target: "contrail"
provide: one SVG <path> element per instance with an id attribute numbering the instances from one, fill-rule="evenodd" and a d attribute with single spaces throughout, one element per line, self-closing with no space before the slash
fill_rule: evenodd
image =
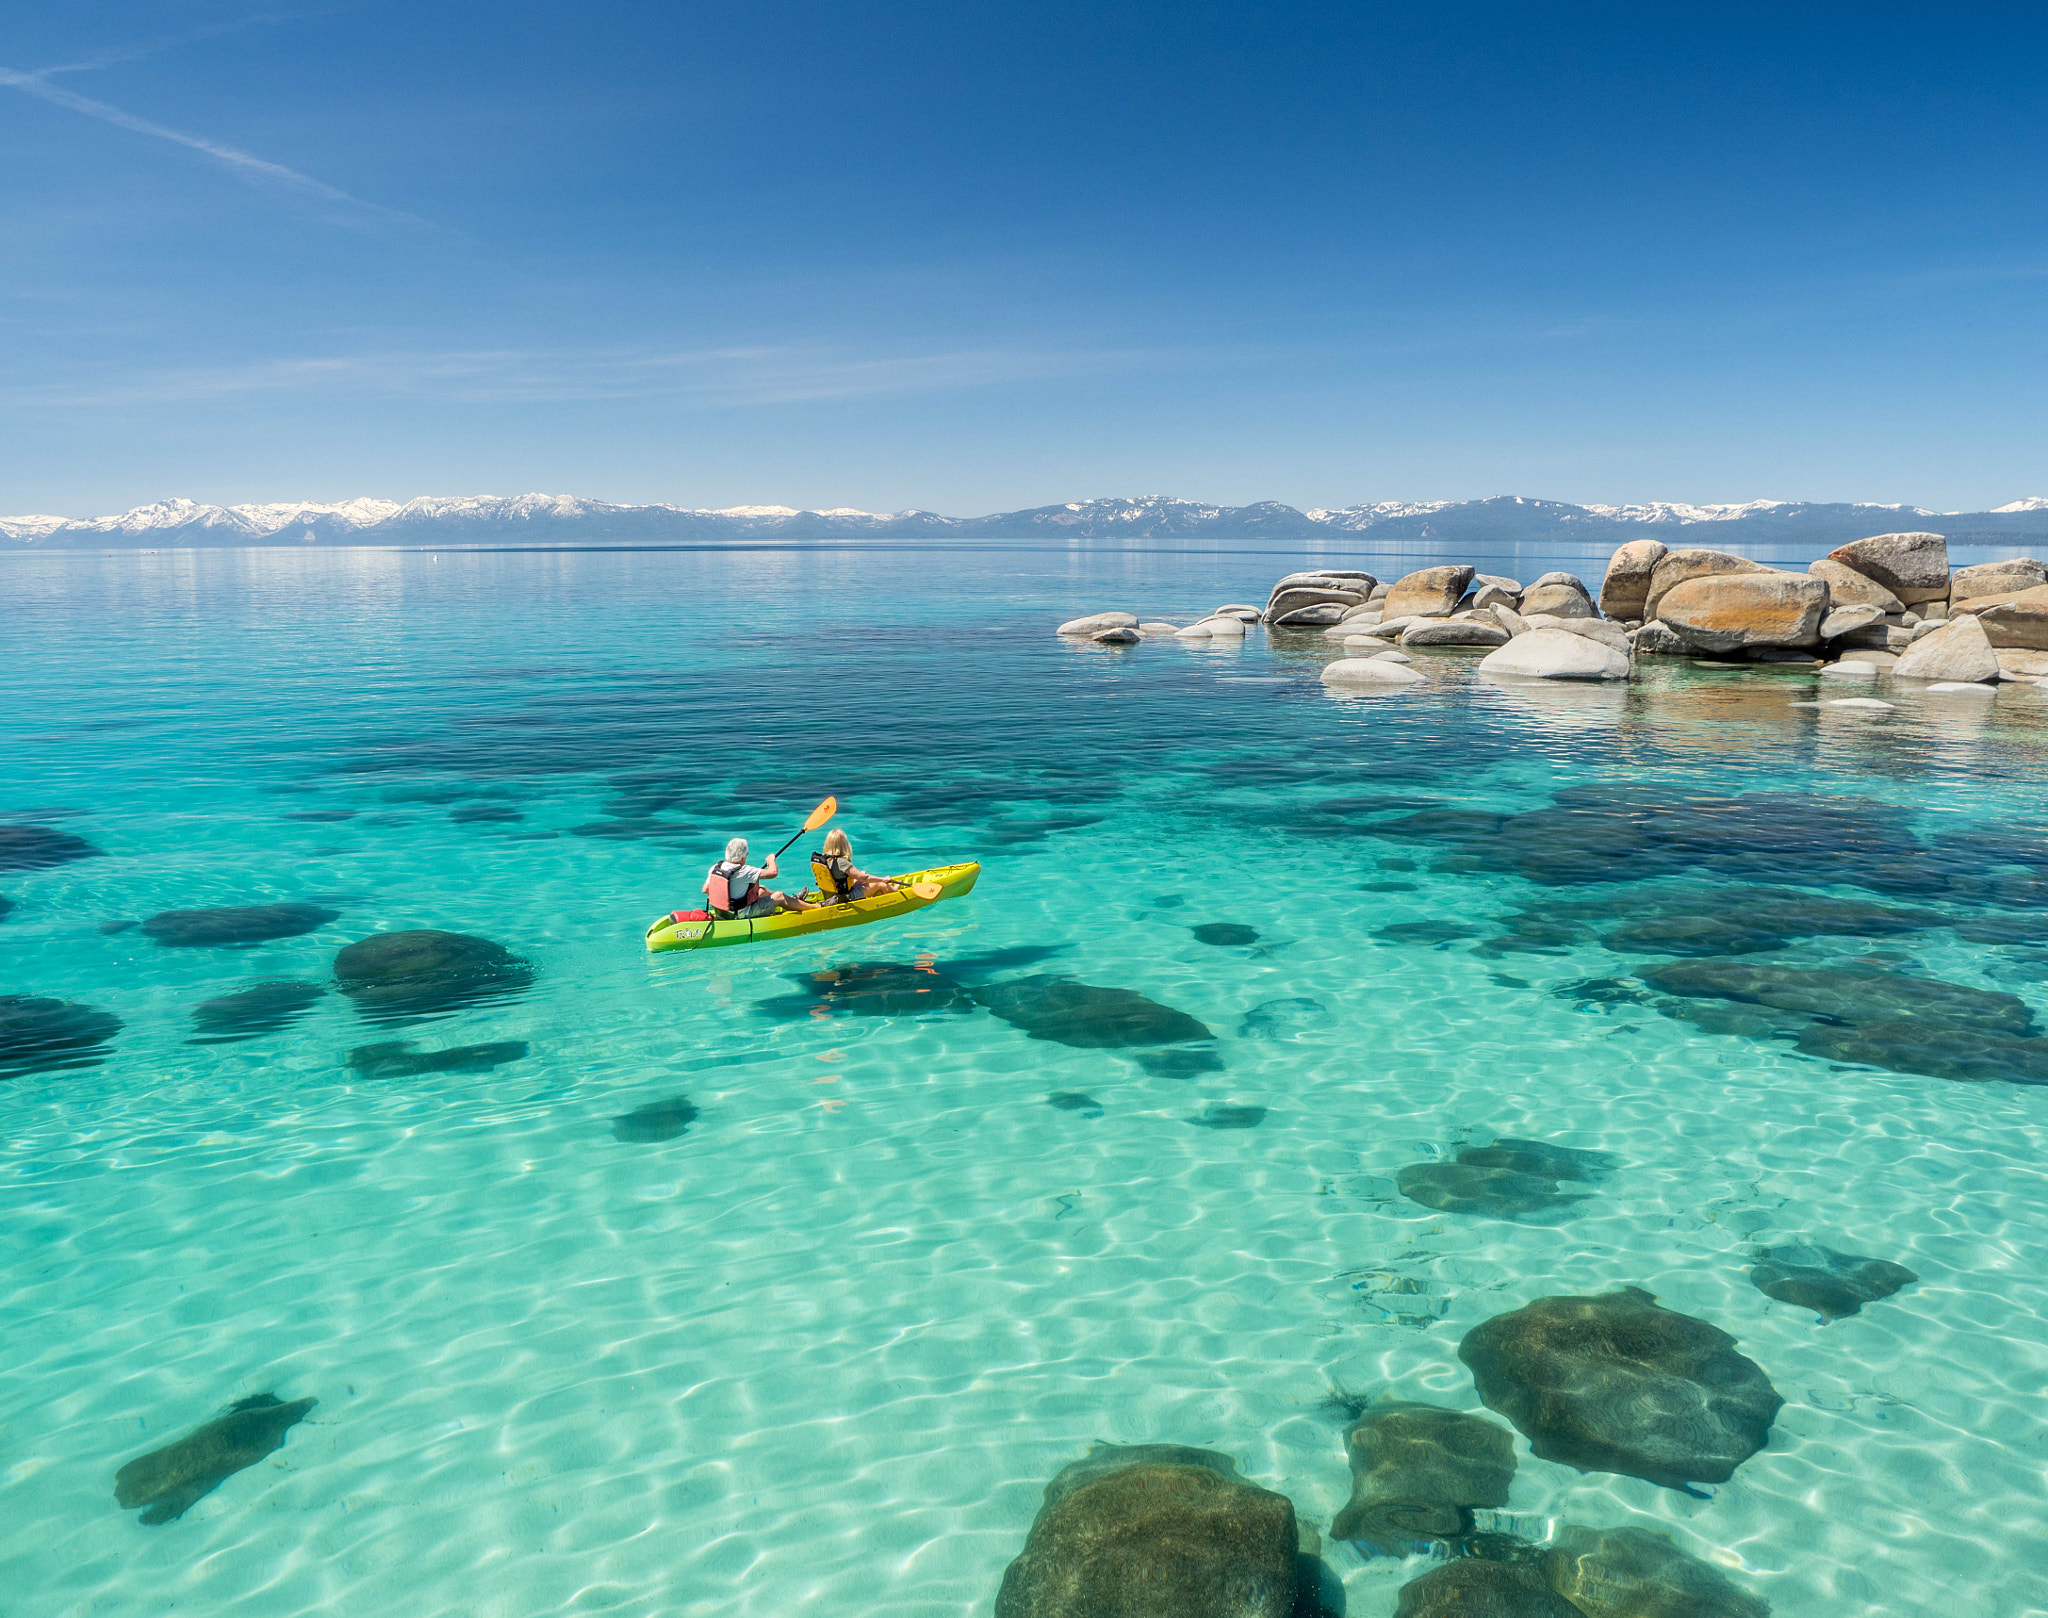
<path id="1" fill-rule="evenodd" d="M 0 66 L 0 85 L 16 88 L 25 93 L 140 134 L 172 142 L 205 155 L 244 179 L 273 184 L 309 197 L 376 216 L 417 225 L 427 223 L 412 215 L 365 201 L 304 174 L 225 144 L 165 126 L 52 84 L 40 73 L 25 73 Z"/>

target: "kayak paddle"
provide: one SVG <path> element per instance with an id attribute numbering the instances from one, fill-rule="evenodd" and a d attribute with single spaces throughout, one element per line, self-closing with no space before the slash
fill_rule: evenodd
<path id="1" fill-rule="evenodd" d="M 939 883 L 928 881 L 917 881 L 909 884 L 909 891 L 918 898 L 928 902 L 940 898 L 944 890 Z"/>
<path id="2" fill-rule="evenodd" d="M 802 836 L 823 826 L 837 813 L 836 797 L 829 796 L 814 808 L 800 829 L 776 851 L 776 858 L 786 851 Z"/>

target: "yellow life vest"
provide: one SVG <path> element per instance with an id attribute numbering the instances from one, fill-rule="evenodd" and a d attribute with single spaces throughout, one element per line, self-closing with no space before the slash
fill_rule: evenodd
<path id="1" fill-rule="evenodd" d="M 848 902 L 854 898 L 851 873 L 852 865 L 848 856 L 828 856 L 821 852 L 814 852 L 810 857 L 811 868 L 817 885 L 821 901 L 828 904 Z"/>

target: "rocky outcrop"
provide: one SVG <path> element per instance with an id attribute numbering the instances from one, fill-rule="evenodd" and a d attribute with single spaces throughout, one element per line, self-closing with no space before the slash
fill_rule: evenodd
<path id="1" fill-rule="evenodd" d="M 1997 597 L 1976 612 L 1975 616 L 1992 646 L 2033 651 L 2048 650 L 2048 587 L 2038 587 L 2008 596 Z"/>
<path id="2" fill-rule="evenodd" d="M 1703 548 L 1689 548 L 1668 552 L 1654 564 L 1642 615 L 1646 621 L 1660 617 L 1659 607 L 1663 596 L 1678 585 L 1693 579 L 1724 574 L 1766 571 L 1761 565 L 1733 554 Z"/>
<path id="3" fill-rule="evenodd" d="M 1809 564 L 1808 572 L 1828 584 L 1832 604 L 1837 607 L 1874 606 L 1882 615 L 1903 613 L 1904 603 L 1888 589 L 1852 568 L 1830 559 L 1822 559 Z"/>
<path id="4" fill-rule="evenodd" d="M 1473 1533 L 1473 1511 L 1505 1506 L 1516 1469 L 1512 1434 L 1495 1423 L 1474 1415 L 1420 1402 L 1388 1401 L 1366 1410 L 1345 1438 L 1352 1472 L 1352 1497 L 1331 1525 L 1332 1538 L 1360 1544 L 1381 1555 L 1400 1556 L 1434 1544 L 1454 1543 Z"/>
<path id="5" fill-rule="evenodd" d="M 2023 558 L 1980 564 L 1958 569 L 1952 574 L 1950 600 L 1957 603 L 1974 598 L 2022 591 L 2048 584 L 2048 569 L 2038 560 Z"/>
<path id="6" fill-rule="evenodd" d="M 1006 1571 L 994 1605 L 995 1618 L 1288 1618 L 1295 1612 L 1300 1582 L 1299 1533 L 1291 1501 L 1240 1478 L 1230 1457 L 1176 1445 L 1102 1446 L 1053 1477 L 1021 1553 Z"/>
<path id="7" fill-rule="evenodd" d="M 1388 620 L 1401 616 L 1448 617 L 1458 606 L 1476 571 L 1469 565 L 1446 565 L 1421 569 L 1404 576 L 1393 584 L 1384 601 L 1385 615 Z"/>
<path id="8" fill-rule="evenodd" d="M 1265 614 L 1269 622 L 1277 622 L 1293 611 L 1313 606 L 1336 605 L 1347 608 L 1363 605 L 1367 598 L 1363 592 L 1310 585 L 1299 585 L 1276 590 L 1268 604 Z"/>
<path id="9" fill-rule="evenodd" d="M 1628 633 L 1612 620 L 1591 617 L 1563 618 L 1548 614 L 1538 614 L 1521 619 L 1523 630 L 1552 629 L 1580 635 L 1597 641 L 1625 655 L 1633 648 Z"/>
<path id="10" fill-rule="evenodd" d="M 1562 618 L 1584 619 L 1597 616 L 1597 612 L 1585 583 L 1569 573 L 1554 572 L 1542 576 L 1525 589 L 1518 609 L 1525 617 L 1546 614 Z"/>
<path id="11" fill-rule="evenodd" d="M 1101 612 L 1070 620 L 1060 625 L 1055 633 L 1062 635 L 1087 637 L 1112 628 L 1135 628 L 1138 622 L 1135 615 L 1124 612 Z"/>
<path id="12" fill-rule="evenodd" d="M 1547 1297 L 1479 1324 L 1460 1341 L 1459 1356 L 1473 1373 L 1481 1399 L 1526 1434 L 1536 1455 L 1587 1471 L 1613 1471 L 1686 1492 L 1694 1482 L 1726 1482 L 1740 1464 L 1763 1447 L 1782 1400 L 1759 1366 L 1733 1350 L 1735 1339 L 1704 1321 L 1659 1307 L 1646 1290 L 1627 1287 L 1604 1295 Z"/>
<path id="13" fill-rule="evenodd" d="M 1481 673 L 1508 678 L 1603 681 L 1628 679 L 1631 665 L 1629 657 L 1587 637 L 1555 629 L 1535 629 L 1514 638 L 1485 657 L 1479 665 Z"/>
<path id="14" fill-rule="evenodd" d="M 1844 607 L 1831 607 L 1819 624 L 1819 637 L 1824 641 L 1831 641 L 1874 625 L 1882 624 L 1885 616 L 1877 607 L 1868 605 L 1855 605 Z"/>
<path id="15" fill-rule="evenodd" d="M 1661 595 L 1656 616 L 1694 650 L 1721 653 L 1752 647 L 1809 646 L 1818 642 L 1820 623 L 1830 601 L 1827 584 L 1808 575 L 1758 570 L 1696 577 L 1675 585 Z"/>
<path id="16" fill-rule="evenodd" d="M 1945 537 L 1919 531 L 1871 536 L 1834 549 L 1826 558 L 1882 586 L 1908 607 L 1923 602 L 1949 598 L 1950 574 Z"/>
<path id="17" fill-rule="evenodd" d="M 1660 621 L 1650 621 L 1630 636 L 1633 651 L 1639 655 L 1668 656 L 1689 655 L 1691 648 L 1673 631 Z"/>
<path id="18" fill-rule="evenodd" d="M 1995 680 L 2000 673 L 1997 657 L 1981 618 L 1963 615 L 1913 642 L 1891 671 L 1894 678 L 1970 682 Z"/>
<path id="19" fill-rule="evenodd" d="M 1647 618 L 1646 608 L 1654 567 L 1667 553 L 1667 547 L 1657 540 L 1637 540 L 1622 545 L 1611 558 L 1601 587 L 1598 604 L 1602 614 L 1610 619 L 1639 620 Z"/>

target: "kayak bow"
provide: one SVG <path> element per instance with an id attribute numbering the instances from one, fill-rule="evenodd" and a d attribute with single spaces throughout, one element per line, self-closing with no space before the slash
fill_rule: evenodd
<path id="1" fill-rule="evenodd" d="M 899 875 L 892 879 L 903 886 L 875 896 L 809 911 L 778 913 L 757 918 L 715 919 L 698 912 L 670 912 L 656 919 L 646 930 L 646 948 L 653 953 L 788 939 L 890 919 L 972 891 L 980 873 L 979 863 L 969 862 Z M 908 891 L 912 882 L 933 884 L 940 891 L 926 899 Z"/>

